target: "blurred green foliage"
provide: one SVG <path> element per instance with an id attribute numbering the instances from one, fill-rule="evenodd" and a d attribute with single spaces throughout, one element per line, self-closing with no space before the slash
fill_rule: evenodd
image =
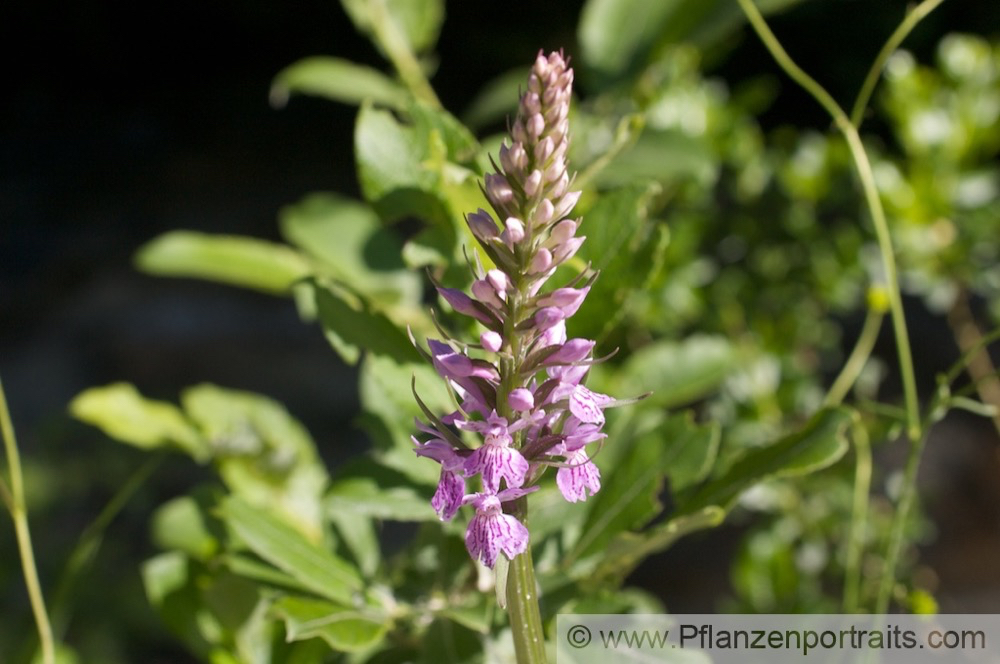
<path id="1" fill-rule="evenodd" d="M 571 164 L 584 195 L 577 209 L 588 239 L 576 260 L 602 272 L 570 333 L 598 339 L 600 354 L 619 348 L 617 356 L 593 369 L 592 386 L 603 393 L 653 395 L 636 407 L 613 411 L 607 443 L 595 460 L 605 477 L 603 490 L 582 506 L 565 503 L 549 480 L 532 499 L 531 530 L 545 622 L 567 611 L 664 611 L 651 593 L 622 585 L 635 566 L 691 532 L 717 526 L 728 516 L 751 524 L 732 568 L 732 610 L 779 612 L 842 610 L 853 534 L 862 533 L 856 608 L 873 607 L 890 523 L 896 518 L 891 498 L 876 490 L 866 512 L 858 512 L 854 453 L 846 454 L 860 427 L 876 446 L 894 439 L 898 419 L 873 406 L 884 370 L 871 358 L 853 392 L 855 406 L 824 407 L 825 388 L 843 362 L 844 322 L 865 311 L 869 289 L 886 285 L 847 149 L 836 135 L 787 127 L 766 135 L 754 116 L 773 101 L 774 87 L 761 79 L 734 90 L 702 73 L 702 59 L 743 23 L 735 2 L 589 0 L 580 15 L 578 65 L 583 94 L 573 107 Z M 485 203 L 479 185 L 500 137 L 476 134 L 514 109 L 519 71 L 487 84 L 468 104 L 463 125 L 420 82 L 420 66 L 431 61 L 444 14 L 443 2 L 343 1 L 346 12 L 391 64 L 388 73 L 333 57 L 312 57 L 292 65 L 276 76 L 271 99 L 283 104 L 304 93 L 358 106 L 354 155 L 362 201 L 331 192 L 314 193 L 280 211 L 279 224 L 285 243 L 175 231 L 152 240 L 136 254 L 138 268 L 160 275 L 198 277 L 288 296 L 345 362 L 359 365 L 360 425 L 373 443 L 371 451 L 331 470 L 323 466 L 311 436 L 283 406 L 265 397 L 211 385 L 191 386 L 175 404 L 147 399 L 125 382 L 87 390 L 70 405 L 74 416 L 137 448 L 180 453 L 211 471 L 199 488 L 159 506 L 151 516 L 153 539 L 162 551 L 142 566 L 147 596 L 172 631 L 198 659 L 210 662 L 497 661 L 510 649 L 503 615 L 490 592 L 491 579 L 464 554 L 461 523 L 439 523 L 429 505 L 437 469 L 414 458 L 409 436 L 420 409 L 411 396 L 411 380 L 432 411 L 447 409 L 450 397 L 408 339 L 435 333 L 423 269 L 448 286 L 467 287 L 464 252 L 474 245 L 462 217 Z M 920 296 L 934 312 L 950 310 L 961 292 L 981 297 L 1000 315 L 1000 198 L 1000 46 L 955 33 L 942 40 L 935 63 L 921 64 L 905 51 L 891 57 L 868 124 L 888 130 L 865 138 L 890 220 L 906 291 Z M 440 323 L 455 329 L 467 325 L 434 299 Z M 408 523 L 405 542 L 386 539 L 385 522 Z M 916 541 L 925 528 L 918 514 L 907 525 L 907 542 Z M 908 590 L 915 562 L 908 553 L 899 576 Z M 760 6 L 775 11 L 795 2 L 778 0 Z"/>

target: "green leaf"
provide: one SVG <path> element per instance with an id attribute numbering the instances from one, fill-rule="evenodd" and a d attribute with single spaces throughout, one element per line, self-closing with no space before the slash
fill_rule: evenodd
<path id="1" fill-rule="evenodd" d="M 327 515 L 348 514 L 395 521 L 437 521 L 437 516 L 429 505 L 430 495 L 427 491 L 418 489 L 406 476 L 367 460 L 354 463 L 346 469 L 346 476 L 336 479 L 327 494 L 325 502 Z M 422 459 L 413 455 L 412 463 L 422 463 Z"/>
<path id="2" fill-rule="evenodd" d="M 476 95 L 461 116 L 462 121 L 470 128 L 479 129 L 496 122 L 501 121 L 506 117 L 514 117 L 517 109 L 519 98 L 530 72 L 529 68 L 518 68 L 503 74 L 485 85 Z"/>
<path id="3" fill-rule="evenodd" d="M 325 56 L 314 56 L 305 58 L 282 70 L 273 81 L 270 94 L 272 105 L 284 106 L 291 94 L 302 94 L 323 97 L 334 101 L 358 105 L 365 101 L 399 110 L 404 108 L 409 97 L 405 88 L 378 70 L 340 58 Z"/>
<path id="4" fill-rule="evenodd" d="M 207 522 L 207 515 L 195 497 L 185 495 L 174 499 L 161 506 L 153 515 L 152 524 L 153 539 L 159 548 L 180 550 L 195 559 L 205 561 L 219 550 L 219 542 Z"/>
<path id="5" fill-rule="evenodd" d="M 714 426 L 696 426 L 687 415 L 677 415 L 644 432 L 623 431 L 615 438 L 615 446 L 628 447 L 609 463 L 600 456 L 596 457 L 598 464 L 608 472 L 604 473 L 602 490 L 590 499 L 590 508 L 579 539 L 567 557 L 567 565 L 602 552 L 615 535 L 623 531 L 637 528 L 648 522 L 663 509 L 659 499 L 666 473 L 670 472 L 678 462 L 696 466 L 688 472 L 694 474 L 700 473 L 703 461 L 698 462 L 699 455 L 691 450 L 717 447 L 718 430 Z M 706 456 L 712 456 L 711 451 L 701 453 Z"/>
<path id="6" fill-rule="evenodd" d="M 593 577 L 622 580 L 646 558 L 651 555 L 667 549 L 677 540 L 699 530 L 716 527 L 724 521 L 726 511 L 715 505 L 691 513 L 675 517 L 662 524 L 641 532 L 622 532 L 615 536 L 606 549 L 599 566 L 593 573 Z"/>
<path id="7" fill-rule="evenodd" d="M 649 202 L 661 189 L 656 183 L 643 182 L 621 188 L 605 194 L 586 212 L 581 230 L 587 238 L 577 255 L 581 260 L 591 263 L 592 268 L 602 273 L 593 285 L 586 301 L 571 323 L 574 335 L 600 339 L 605 331 L 615 324 L 624 312 L 623 303 L 630 292 L 642 286 L 654 264 L 653 255 L 645 250 L 653 243 L 649 241 L 650 228 L 647 219 Z"/>
<path id="8" fill-rule="evenodd" d="M 171 231 L 154 239 L 142 247 L 134 258 L 139 269 L 158 276 L 191 277 L 241 286 L 276 294 L 286 294 L 294 282 L 310 274 L 311 270 L 307 260 L 299 253 L 286 246 L 253 238 L 230 235 L 214 235 L 191 231 Z"/>
<path id="9" fill-rule="evenodd" d="M 283 572 L 251 555 L 225 554 L 218 559 L 227 570 L 234 574 L 264 585 L 308 593 L 310 589 L 290 575 Z"/>
<path id="10" fill-rule="evenodd" d="M 378 217 L 370 207 L 357 201 L 331 193 L 318 193 L 306 197 L 298 203 L 281 209 L 279 219 L 283 236 L 318 261 L 320 271 L 346 285 L 352 290 L 377 301 L 383 306 L 418 307 L 422 292 L 419 276 L 408 270 L 402 259 L 402 243 L 390 230 L 383 227 Z"/>
<path id="11" fill-rule="evenodd" d="M 358 571 L 347 562 L 306 539 L 297 529 L 266 511 L 254 506 L 235 496 L 229 496 L 222 505 L 222 514 L 225 520 L 241 540 L 256 554 L 290 575 L 317 594 L 346 605 L 352 605 L 354 594 L 362 590 L 363 583 Z"/>
<path id="12" fill-rule="evenodd" d="M 826 408 L 815 414 L 803 429 L 784 437 L 769 445 L 749 450 L 718 476 L 696 490 L 691 495 L 678 497 L 679 514 L 690 514 L 705 507 L 715 505 L 728 509 L 745 489 L 774 476 L 789 476 L 806 474 L 833 464 L 842 457 L 848 446 L 844 433 L 857 414 L 848 407 Z"/>
<path id="13" fill-rule="evenodd" d="M 345 545 L 351 557 L 367 579 L 374 577 L 381 562 L 381 552 L 378 536 L 373 519 L 356 513 L 337 510 L 327 510 L 327 516 L 335 528 L 341 542 Z"/>
<path id="14" fill-rule="evenodd" d="M 422 162 L 428 156 L 427 147 L 419 138 L 415 129 L 400 124 L 390 112 L 363 105 L 358 115 L 355 128 L 355 152 L 359 181 L 365 199 L 375 204 L 392 191 L 409 189 L 426 190 L 432 186 L 435 179 L 433 174 L 422 167 Z"/>
<path id="15" fill-rule="evenodd" d="M 203 460 L 207 455 L 206 444 L 177 407 L 169 403 L 144 398 L 132 384 L 120 382 L 101 387 L 90 388 L 75 397 L 69 406 L 70 413 L 78 419 L 99 428 L 110 437 L 137 447 L 148 450 L 164 447 L 175 447 L 191 455 L 197 460 Z"/>
<path id="16" fill-rule="evenodd" d="M 597 174 L 595 181 L 600 187 L 624 187 L 637 181 L 654 181 L 667 184 L 673 184 L 678 181 L 694 180 L 703 187 L 709 187 L 718 177 L 718 158 L 711 145 L 704 137 L 696 137 L 678 130 L 657 131 L 647 128 L 639 137 L 635 144 L 612 159 L 610 163 Z"/>
<path id="17" fill-rule="evenodd" d="M 418 484 L 435 485 L 439 475 L 439 466 L 431 460 L 416 459 L 410 437 L 414 432 L 414 417 L 424 417 L 411 392 L 411 381 L 415 376 L 417 393 L 433 412 L 442 414 L 453 411 L 456 407 L 443 381 L 433 368 L 422 362 L 400 364 L 387 357 L 370 355 L 362 362 L 359 380 L 359 390 L 362 407 L 366 415 L 361 422 L 376 447 L 380 463 L 402 473 Z"/>
<path id="18" fill-rule="evenodd" d="M 403 331 L 384 314 L 371 308 L 366 302 L 331 284 L 317 284 L 315 292 L 318 316 L 328 340 L 347 362 L 356 363 L 362 349 L 373 355 L 384 355 L 398 362 L 418 361 L 420 357 Z"/>
<path id="19" fill-rule="evenodd" d="M 202 605 L 200 594 L 195 584 L 196 564 L 181 553 L 176 551 L 162 554 L 148 560 L 142 565 L 142 578 L 148 601 L 155 607 L 170 630 L 177 636 L 201 659 L 206 658 L 210 647 L 202 632 L 202 625 L 215 622 Z"/>
<path id="20" fill-rule="evenodd" d="M 384 51 L 394 50 L 379 41 L 379 35 L 399 31 L 406 40 L 410 50 L 419 53 L 432 49 L 437 40 L 444 17 L 444 0 L 380 0 L 376 3 L 365 0 L 341 0 L 341 4 L 359 31 L 367 35 Z M 377 30 L 377 23 L 391 21 L 391 28 L 384 26 Z"/>
<path id="21" fill-rule="evenodd" d="M 693 412 L 687 411 L 670 417 L 657 431 L 666 448 L 664 463 L 672 492 L 676 493 L 702 481 L 709 475 L 717 457 L 720 444 L 720 427 L 715 423 L 700 426 L 693 421 Z"/>
<path id="22" fill-rule="evenodd" d="M 642 69 L 647 63 L 651 54 L 664 45 L 684 41 L 705 47 L 715 44 L 744 22 L 744 17 L 737 3 L 726 0 L 660 0 L 653 2 L 642 0 L 588 0 L 581 13 L 577 36 L 580 44 L 581 56 L 588 70 L 595 75 L 600 86 L 605 86 Z M 758 0 L 757 5 L 765 13 L 789 6 L 801 0 Z"/>
<path id="23" fill-rule="evenodd" d="M 691 402 L 709 394 L 719 386 L 739 359 L 739 353 L 727 339 L 719 336 L 693 335 L 681 341 L 662 340 L 644 347 L 633 353 L 623 366 L 621 373 L 621 384 L 617 389 L 619 394 L 637 395 L 652 392 L 644 404 L 668 408 Z"/>
<path id="24" fill-rule="evenodd" d="M 479 143 L 471 132 L 457 119 L 445 110 L 431 107 L 424 103 L 416 102 L 410 106 L 410 111 L 418 137 L 429 143 L 432 133 L 436 134 L 444 144 L 447 159 L 456 163 L 465 163 L 473 159 L 480 148 Z"/>
<path id="25" fill-rule="evenodd" d="M 312 539 L 318 540 L 322 533 L 321 497 L 328 481 L 328 475 L 316 452 L 315 446 L 308 432 L 280 403 L 258 394 L 222 388 L 211 384 L 200 384 L 184 391 L 181 400 L 186 412 L 198 425 L 212 446 L 220 475 L 230 490 L 256 505 L 280 510 L 287 520 Z"/>
<path id="26" fill-rule="evenodd" d="M 384 619 L 321 600 L 292 596 L 280 598 L 274 605 L 274 610 L 284 621 L 288 640 L 293 641 L 322 638 L 332 649 L 343 652 L 355 652 L 370 649 L 382 641 L 389 627 L 389 623 Z"/>
<path id="27" fill-rule="evenodd" d="M 577 35 L 580 46 L 580 55 L 585 65 L 599 74 L 601 78 L 610 79 L 623 74 L 630 68 L 641 63 L 640 59 L 651 47 L 665 22 L 674 13 L 679 2 L 675 0 L 661 0 L 655 3 L 644 0 L 588 0 L 581 11 Z"/>

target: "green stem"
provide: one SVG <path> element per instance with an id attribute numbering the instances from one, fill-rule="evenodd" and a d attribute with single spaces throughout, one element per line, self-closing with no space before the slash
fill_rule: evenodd
<path id="1" fill-rule="evenodd" d="M 820 103 L 832 117 L 835 125 L 847 141 L 864 192 L 866 203 L 871 215 L 886 277 L 890 311 L 895 334 L 907 415 L 907 436 L 913 444 L 921 438 L 921 428 L 918 399 L 913 364 L 890 232 L 875 182 L 871 165 L 857 130 L 845 113 L 824 88 L 794 63 L 768 26 L 752 0 L 737 0 L 747 16 L 751 24 L 780 67 L 797 83 Z"/>
<path id="2" fill-rule="evenodd" d="M 94 520 L 82 533 L 69 557 L 55 591 L 51 604 L 52 621 L 56 632 L 63 636 L 69 620 L 69 599 L 76 580 L 93 560 L 100 546 L 105 532 L 110 524 L 137 491 L 161 464 L 166 455 L 161 453 L 150 458 L 132 474 L 108 502 Z"/>
<path id="3" fill-rule="evenodd" d="M 919 439 L 912 441 L 911 450 L 904 473 L 902 491 L 894 518 L 885 557 L 885 566 L 882 576 L 875 608 L 875 613 L 883 615 L 887 613 L 896 583 L 896 570 L 905 539 L 905 528 L 911 511 L 916 501 L 917 487 L 917 474 L 926 437 L 922 436 Z"/>
<path id="4" fill-rule="evenodd" d="M 945 0 L 924 0 L 911 10 L 883 46 L 869 70 L 853 106 L 851 114 L 851 123 L 856 127 L 860 127 L 863 119 L 863 115 L 887 61 L 918 23 Z"/>
<path id="5" fill-rule="evenodd" d="M 872 469 L 872 458 L 869 440 L 866 430 L 857 419 L 852 426 L 852 438 L 855 450 L 855 474 L 851 526 L 847 542 L 847 553 L 845 567 L 845 581 L 843 605 L 844 612 L 848 614 L 856 613 L 859 609 L 859 603 L 861 579 L 861 561 L 864 548 L 864 533 L 868 515 L 869 497 Z"/>
<path id="6" fill-rule="evenodd" d="M 884 313 L 873 308 L 869 308 L 863 327 L 853 350 L 846 363 L 829 390 L 823 404 L 832 407 L 840 404 L 856 381 L 873 350 L 884 317 Z"/>
<path id="7" fill-rule="evenodd" d="M 39 580 L 32 546 L 24 493 L 23 477 L 15 435 L 2 383 L 0 381 L 0 428 L 2 432 L 9 468 L 11 490 L 8 494 L 10 511 L 14 524 L 24 577 L 39 636 L 43 664 L 55 664 L 55 648 L 52 631 L 45 605 Z"/>
<path id="8" fill-rule="evenodd" d="M 546 660 L 544 634 L 541 621 L 538 599 L 538 592 L 530 546 L 525 552 L 514 557 L 510 564 L 508 575 L 507 597 L 510 622 L 518 664 L 544 664 Z M 515 503 L 511 513 L 527 526 L 527 498 L 522 496 Z"/>
<path id="9" fill-rule="evenodd" d="M 441 109 L 442 105 L 424 73 L 405 35 L 393 19 L 386 6 L 384 0 L 370 0 L 369 5 L 371 9 L 372 26 L 376 40 L 382 47 L 403 82 L 415 97 L 437 109 Z"/>

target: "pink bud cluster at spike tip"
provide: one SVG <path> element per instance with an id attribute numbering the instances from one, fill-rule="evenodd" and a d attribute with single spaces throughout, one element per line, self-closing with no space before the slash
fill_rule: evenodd
<path id="1" fill-rule="evenodd" d="M 417 423 L 426 440 L 414 439 L 417 454 L 441 464 L 441 479 L 431 504 L 442 519 L 451 519 L 464 504 L 475 508 L 464 539 L 471 557 L 492 568 L 501 552 L 509 559 L 527 550 L 529 529 L 504 507 L 535 490 L 546 466 L 556 466 L 556 485 L 568 502 L 583 501 L 600 489 L 600 472 L 584 448 L 603 439 L 604 409 L 617 404 L 613 398 L 591 391 L 582 384 L 593 362 L 594 341 L 567 337 L 567 322 L 584 303 L 595 276 L 582 272 L 567 283 L 545 288 L 557 268 L 577 252 L 585 238 L 576 235 L 581 220 L 568 218 L 579 198 L 567 168 L 568 120 L 573 74 L 560 52 L 537 56 L 511 130 L 511 142 L 500 147 L 498 171 L 485 175 L 483 189 L 493 213 L 480 208 L 466 217 L 473 236 L 495 267 L 488 270 L 476 267 L 470 293 L 438 286 L 439 295 L 454 311 L 477 321 L 482 327 L 478 346 L 431 339 L 423 352 L 457 397 L 460 409 L 438 417 L 424 408 L 430 423 Z M 466 484 L 478 475 L 481 491 L 468 491 Z M 473 436 L 480 442 L 469 447 L 467 440 Z"/>

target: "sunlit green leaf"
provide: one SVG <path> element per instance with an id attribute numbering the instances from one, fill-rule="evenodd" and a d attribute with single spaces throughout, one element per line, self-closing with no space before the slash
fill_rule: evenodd
<path id="1" fill-rule="evenodd" d="M 605 551 L 599 567 L 594 573 L 596 577 L 622 580 L 646 557 L 669 548 L 674 542 L 690 533 L 720 525 L 725 517 L 725 510 L 716 506 L 710 506 L 690 514 L 680 515 L 664 523 L 640 532 L 621 532 L 610 543 Z"/>
<path id="2" fill-rule="evenodd" d="M 822 409 L 800 430 L 762 447 L 750 449 L 721 474 L 679 501 L 681 513 L 689 514 L 706 506 L 717 505 L 727 509 L 742 492 L 757 483 L 774 476 L 784 476 L 805 474 L 825 467 L 837 461 L 845 452 L 848 446 L 844 433 L 855 416 L 853 411 L 845 407 Z"/>
<path id="3" fill-rule="evenodd" d="M 699 137 L 694 137 L 680 131 L 658 131 L 647 129 L 632 146 L 614 158 L 607 167 L 600 171 L 595 180 L 602 187 L 623 187 L 635 182 L 650 181 L 672 184 L 678 181 L 694 181 L 708 187 L 717 177 L 718 158 L 707 141 Z"/>
<path id="4" fill-rule="evenodd" d="M 383 40 L 386 35 L 397 33 L 403 36 L 411 50 L 418 53 L 432 48 L 436 42 L 444 16 L 444 0 L 380 0 L 376 3 L 365 0 L 341 0 L 341 4 L 359 31 L 367 35 L 384 51 L 394 50 Z"/>
<path id="5" fill-rule="evenodd" d="M 143 271 L 162 276 L 198 278 L 251 288 L 275 294 L 286 294 L 294 282 L 308 275 L 311 271 L 308 262 L 301 254 L 286 246 L 249 237 L 226 235 L 214 235 L 191 231 L 171 231 L 154 239 L 142 247 L 135 257 L 136 265 Z"/>
<path id="6" fill-rule="evenodd" d="M 325 502 L 328 514 L 351 514 L 397 521 L 432 521 L 438 519 L 429 503 L 430 495 L 424 490 L 419 490 L 403 475 L 368 462 L 361 462 L 348 469 L 349 476 L 336 479 L 327 494 Z M 414 455 L 413 464 L 422 463 L 422 459 Z"/>
<path id="7" fill-rule="evenodd" d="M 609 467 L 607 461 L 598 456 L 598 465 L 605 469 L 600 492 L 588 500 L 589 510 L 579 539 L 568 557 L 569 561 L 585 558 L 604 549 L 616 534 L 642 526 L 662 510 L 660 495 L 664 488 L 664 476 L 674 470 L 680 470 L 682 479 L 689 481 L 705 472 L 706 457 L 711 457 L 717 444 L 718 432 L 715 427 L 697 425 L 687 416 L 677 415 L 637 435 L 622 432 L 613 443 L 624 448 Z"/>
<path id="8" fill-rule="evenodd" d="M 290 596 L 279 599 L 274 605 L 274 610 L 284 621 L 288 640 L 295 641 L 321 637 L 334 650 L 345 652 L 354 652 L 371 648 L 383 639 L 389 626 L 385 619 L 367 614 L 322 600 Z"/>
<path id="9" fill-rule="evenodd" d="M 701 46 L 709 46 L 726 36 L 745 20 L 737 3 L 726 0 L 661 0 L 654 2 L 639 0 L 588 0 L 581 13 L 577 35 L 583 60 L 601 83 L 606 84 L 641 69 L 655 49 L 666 44 L 682 41 L 694 42 Z M 756 3 L 762 12 L 776 11 L 801 0 L 758 0 Z"/>
<path id="10" fill-rule="evenodd" d="M 381 562 L 381 553 L 378 535 L 373 519 L 358 513 L 328 509 L 326 513 L 329 520 L 335 528 L 339 541 L 343 543 L 351 558 L 367 579 L 374 576 Z"/>
<path id="11" fill-rule="evenodd" d="M 146 450 L 169 446 L 175 447 L 201 460 L 207 456 L 206 445 L 179 409 L 170 403 L 148 399 L 142 396 L 133 385 L 126 383 L 116 383 L 105 386 L 88 389 L 75 397 L 69 407 L 71 414 L 78 419 L 98 427 L 112 438 Z"/>
<path id="12" fill-rule="evenodd" d="M 185 410 L 198 425 L 211 446 L 220 475 L 230 490 L 256 505 L 278 510 L 308 537 L 318 541 L 322 533 L 321 496 L 328 480 L 327 472 L 319 459 L 313 442 L 308 432 L 280 403 L 259 394 L 224 388 L 209 384 L 202 384 L 184 390 L 181 400 Z"/>
<path id="13" fill-rule="evenodd" d="M 622 317 L 624 300 L 631 291 L 641 288 L 654 266 L 654 254 L 647 250 L 657 243 L 649 238 L 651 231 L 648 222 L 648 204 L 660 189 L 655 183 L 642 182 L 615 190 L 604 195 L 586 212 L 580 233 L 587 238 L 578 253 L 579 259 L 590 263 L 593 270 L 600 271 L 600 275 L 593 285 L 586 301 L 570 324 L 572 334 L 592 338 L 599 338 Z"/>
<path id="14" fill-rule="evenodd" d="M 317 284 L 316 295 L 317 312 L 327 338 L 346 361 L 353 363 L 357 361 L 361 348 L 371 354 L 388 356 L 398 362 L 416 361 L 420 358 L 405 333 L 384 314 L 371 309 L 367 303 L 332 285 Z"/>
<path id="15" fill-rule="evenodd" d="M 305 58 L 282 70 L 274 79 L 270 92 L 272 104 L 282 107 L 293 93 L 324 97 L 336 101 L 351 104 L 360 104 L 367 100 L 375 104 L 397 109 L 403 108 L 407 102 L 408 94 L 403 86 L 376 69 L 339 58 L 326 56 L 314 56 Z"/>
<path id="16" fill-rule="evenodd" d="M 401 190 L 427 190 L 434 184 L 434 176 L 420 165 L 427 156 L 427 147 L 420 140 L 415 129 L 401 124 L 391 113 L 366 105 L 361 108 L 356 121 L 354 139 L 359 181 L 365 198 L 375 204 L 389 194 Z"/>
<path id="17" fill-rule="evenodd" d="M 147 598 L 156 609 L 170 630 L 178 637 L 196 654 L 205 656 L 210 647 L 202 632 L 202 624 L 215 622 L 202 605 L 200 596 L 194 578 L 196 565 L 182 553 L 174 551 L 161 554 L 145 562 L 142 567 L 142 576 Z"/>
<path id="18" fill-rule="evenodd" d="M 739 359 L 739 351 L 724 337 L 701 335 L 693 335 L 681 341 L 662 340 L 646 346 L 631 354 L 622 369 L 622 383 L 618 388 L 621 394 L 639 394 L 653 392 L 647 400 L 648 404 L 669 407 L 687 403 L 706 396 L 719 386 Z"/>
<path id="19" fill-rule="evenodd" d="M 378 217 L 370 207 L 357 201 L 331 193 L 320 193 L 307 196 L 297 204 L 284 207 L 279 214 L 282 233 L 288 241 L 319 261 L 319 269 L 356 292 L 375 299 L 383 306 L 403 305 L 417 307 L 421 294 L 420 276 L 407 269 L 402 260 L 402 242 L 388 229 L 384 227 Z"/>
<path id="20" fill-rule="evenodd" d="M 152 524 L 153 538 L 158 546 L 165 549 L 177 549 L 198 560 L 206 560 L 219 550 L 219 542 L 207 523 L 207 515 L 194 497 L 185 495 L 174 499 L 161 506 L 153 515 Z"/>
<path id="21" fill-rule="evenodd" d="M 222 515 L 228 524 L 253 552 L 293 577 L 319 595 L 351 606 L 354 594 L 362 589 L 362 580 L 357 570 L 344 560 L 306 539 L 298 530 L 264 510 L 253 506 L 235 496 L 231 496 L 222 504 Z"/>

